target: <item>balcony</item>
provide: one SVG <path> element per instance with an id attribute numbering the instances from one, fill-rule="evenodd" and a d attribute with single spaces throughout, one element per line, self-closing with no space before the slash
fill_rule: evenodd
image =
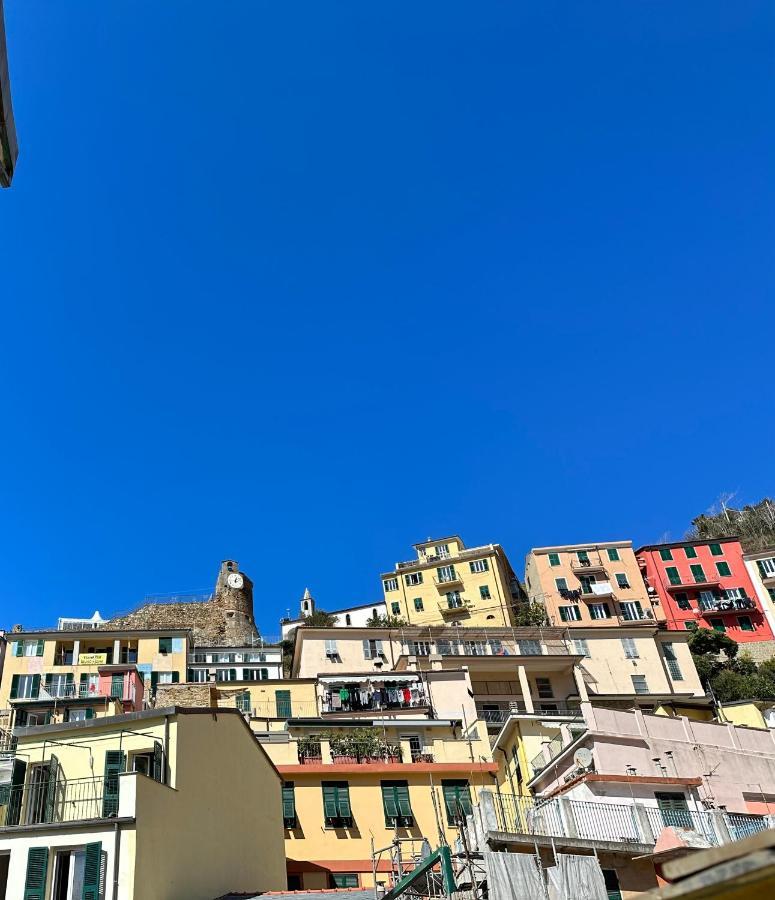
<path id="1" fill-rule="evenodd" d="M 585 586 L 583 583 L 578 592 L 580 598 L 587 600 L 604 599 L 615 599 L 615 595 L 611 583 L 607 581 L 597 581 Z"/>
<path id="2" fill-rule="evenodd" d="M 591 573 L 594 572 L 602 572 L 607 573 L 607 569 L 601 560 L 588 560 L 571 560 L 571 569 L 575 572 Z"/>
<path id="3" fill-rule="evenodd" d="M 535 712 L 529 713 L 523 701 L 514 701 L 494 709 L 495 704 L 487 704 L 487 709 L 484 704 L 476 703 L 477 715 L 489 726 L 502 726 L 512 716 L 527 716 L 540 719 L 561 718 L 580 718 L 582 714 L 579 706 L 575 706 L 564 703 L 546 699 L 540 699 L 534 702 Z"/>
<path id="4" fill-rule="evenodd" d="M 449 602 L 443 601 L 439 601 L 438 606 L 439 610 L 443 616 L 448 616 L 453 617 L 456 615 L 470 615 L 470 611 L 472 606 L 471 602 L 461 598 L 455 605 L 450 605 Z"/>
<path id="5" fill-rule="evenodd" d="M 743 611 L 749 612 L 754 611 L 758 612 L 758 608 L 753 600 L 746 597 L 729 599 L 719 598 L 712 601 L 701 600 L 699 604 L 699 609 L 700 613 L 713 612 L 724 614 L 734 614 Z"/>
<path id="6" fill-rule="evenodd" d="M 411 696 L 407 699 L 402 688 L 384 689 L 375 692 L 364 701 L 360 696 L 343 700 L 341 696 L 336 696 L 337 692 L 333 691 L 323 699 L 321 706 L 322 714 L 328 715 L 335 714 L 341 715 L 354 714 L 380 715 L 408 710 L 428 710 L 429 704 L 424 688 L 414 681 L 409 691 Z"/>
<path id="7" fill-rule="evenodd" d="M 712 575 L 704 575 L 703 579 L 685 578 L 671 579 L 666 587 L 669 592 L 684 591 L 687 589 L 697 589 L 707 587 L 719 586 L 720 582 L 719 576 L 711 574 Z"/>
<path id="8" fill-rule="evenodd" d="M 51 781 L 47 780 L 15 786 L 7 785 L 0 787 L 0 828 L 22 825 L 47 824 L 59 824 L 117 816 L 119 776 L 97 776 L 92 778 Z"/>
<path id="9" fill-rule="evenodd" d="M 648 610 L 642 610 L 640 611 L 626 612 L 616 617 L 619 624 L 627 626 L 638 625 L 646 625 L 655 626 L 655 618 L 652 611 Z"/>
<path id="10" fill-rule="evenodd" d="M 743 838 L 767 829 L 767 821 L 764 816 L 727 812 L 719 810 L 662 809 L 654 805 L 646 805 L 643 801 L 630 804 L 581 801 L 561 798 L 545 800 L 499 793 L 482 797 L 486 817 L 490 823 L 489 830 L 500 832 L 499 837 L 512 834 L 515 839 L 524 838 L 528 844 L 536 837 L 562 841 L 564 847 L 580 841 L 602 842 L 620 844 L 622 852 L 628 852 L 639 846 L 652 849 L 665 827 L 695 832 L 713 846 Z"/>

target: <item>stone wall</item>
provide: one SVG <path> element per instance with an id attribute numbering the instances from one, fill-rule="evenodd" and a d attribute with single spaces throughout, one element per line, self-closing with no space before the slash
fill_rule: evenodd
<path id="1" fill-rule="evenodd" d="M 156 708 L 161 708 L 178 705 L 183 707 L 208 708 L 217 706 L 215 685 L 205 684 L 159 684 L 157 687 L 155 704 Z"/>

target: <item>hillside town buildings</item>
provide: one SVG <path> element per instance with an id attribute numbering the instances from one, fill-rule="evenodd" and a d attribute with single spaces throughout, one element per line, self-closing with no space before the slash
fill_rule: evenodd
<path id="1" fill-rule="evenodd" d="M 689 649 L 693 623 L 715 627 L 716 612 L 696 603 L 708 586 L 722 600 L 749 600 L 752 605 L 724 611 L 729 633 L 736 625 L 764 659 L 772 640 L 765 600 L 771 555 L 744 556 L 733 546 L 687 542 L 633 550 L 629 541 L 560 545 L 530 551 L 523 590 L 499 544 L 467 549 L 458 537 L 416 544 L 417 559 L 381 577 L 386 601 L 343 608 L 331 628 L 305 624 L 317 610 L 309 590 L 301 598 L 299 619 L 283 621 L 283 642 L 264 639 L 255 625 L 252 582 L 233 560 L 222 563 L 212 595 L 152 599 L 122 616 L 62 617 L 54 630 L 13 629 L 7 636 L 0 688 L 0 889 L 0 898 L 186 898 L 212 900 L 229 892 L 391 888 L 436 847 L 448 854 L 451 877 L 462 879 L 461 848 L 533 855 L 542 878 L 580 858 L 607 897 L 635 897 L 656 886 L 661 854 L 689 853 L 770 827 L 775 805 L 775 705 L 754 700 L 721 705 L 705 694 Z M 207 873 L 183 860 L 174 822 L 198 823 L 186 854 L 208 859 Z M 667 569 L 666 551 L 687 558 L 676 568 L 692 609 L 689 617 Z M 528 603 L 545 606 L 547 624 L 517 625 Z M 728 618 L 748 615 L 754 631 Z M 457 590 L 463 605 L 446 601 Z"/>

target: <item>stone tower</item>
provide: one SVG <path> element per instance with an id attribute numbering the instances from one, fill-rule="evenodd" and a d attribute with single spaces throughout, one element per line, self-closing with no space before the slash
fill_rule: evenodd
<path id="1" fill-rule="evenodd" d="M 215 587 L 215 591 L 211 602 L 219 606 L 223 610 L 226 641 L 233 646 L 249 645 L 259 636 L 255 625 L 253 606 L 253 584 L 249 577 L 240 571 L 238 563 L 232 560 L 225 560 L 221 564 Z"/>
<path id="2" fill-rule="evenodd" d="M 305 588 L 303 596 L 300 602 L 300 616 L 304 618 L 313 614 L 315 610 L 315 601 L 308 588 Z"/>

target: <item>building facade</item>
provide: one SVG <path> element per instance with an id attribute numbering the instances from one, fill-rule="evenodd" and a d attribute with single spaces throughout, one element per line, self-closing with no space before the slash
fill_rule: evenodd
<path id="1" fill-rule="evenodd" d="M 604 543 L 564 545 L 532 549 L 526 558 L 525 583 L 529 599 L 545 606 L 550 624 L 571 627 L 610 627 L 613 623 L 631 627 L 637 624 L 652 625 L 665 619 L 661 609 L 648 594 L 630 541 L 612 541 Z"/>
<path id="2" fill-rule="evenodd" d="M 386 605 L 382 600 L 371 603 L 341 608 L 326 611 L 331 615 L 336 617 L 335 627 L 366 627 L 368 621 L 376 617 L 384 617 L 386 613 Z M 316 610 L 316 602 L 307 587 L 300 601 L 300 616 L 294 619 L 286 618 L 281 621 L 281 636 L 283 640 L 290 638 L 294 630 L 304 623 L 304 619 L 312 615 Z"/>
<path id="3" fill-rule="evenodd" d="M 639 547 L 636 554 L 649 594 L 663 609 L 667 629 L 689 630 L 701 627 L 725 632 L 737 642 L 746 645 L 746 650 L 762 658 L 769 658 L 775 651 L 772 628 L 764 611 L 745 563 L 740 542 L 735 538 L 720 538 L 710 541 L 687 541 Z"/>
<path id="4" fill-rule="evenodd" d="M 774 634 L 775 634 L 775 547 L 770 547 L 762 550 L 743 554 L 743 559 L 750 578 L 762 609 Z"/>
<path id="5" fill-rule="evenodd" d="M 513 624 L 513 607 L 522 595 L 519 583 L 502 547 L 496 543 L 467 549 L 458 535 L 413 545 L 417 555 L 416 559 L 397 563 L 395 569 L 381 576 L 387 614 L 416 625 L 454 623 L 466 626 L 507 626 Z"/>
<path id="6" fill-rule="evenodd" d="M 280 776 L 236 710 L 213 711 L 170 707 L 83 722 L 17 729 L 17 746 L 10 779 L 0 790 L 0 896 L 30 900 L 167 900 L 171 897 L 211 900 L 229 891 L 271 891 L 285 888 Z"/>

